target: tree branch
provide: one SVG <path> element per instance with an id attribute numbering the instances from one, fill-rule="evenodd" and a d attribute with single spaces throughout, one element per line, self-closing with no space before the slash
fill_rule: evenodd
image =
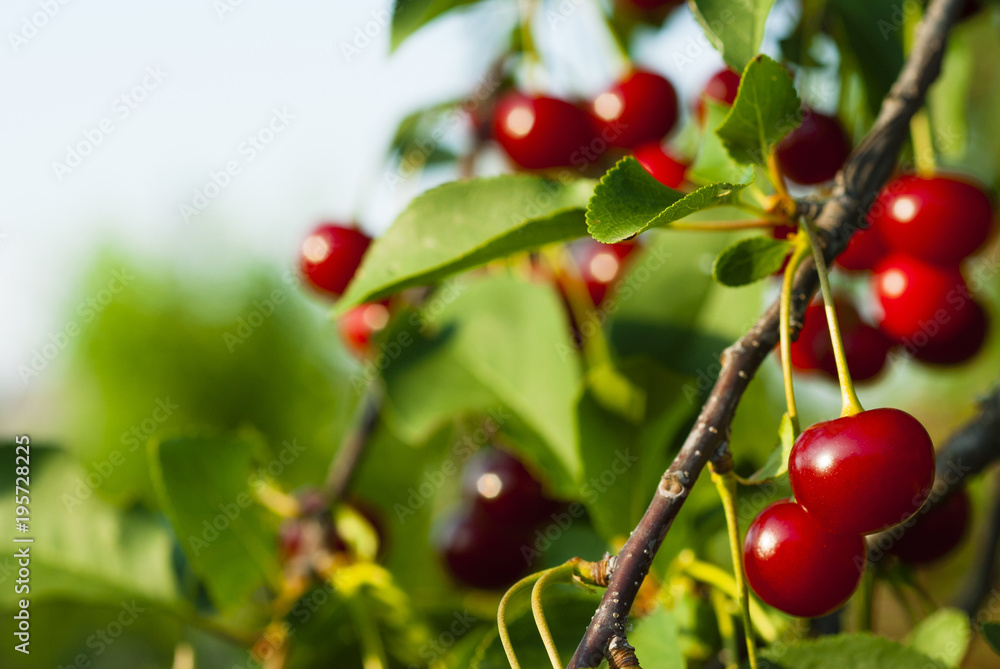
<path id="1" fill-rule="evenodd" d="M 754 374 L 778 341 L 778 305 L 776 301 L 744 336 L 723 352 L 719 376 L 693 428 L 671 466 L 667 469 L 645 514 L 618 555 L 617 565 L 601 602 L 569 664 L 568 668 L 597 667 L 607 655 L 612 638 L 624 639 L 629 612 L 639 588 L 665 536 L 705 464 L 721 448 L 726 448 L 732 421 L 739 402 Z M 910 119 L 922 105 L 928 88 L 940 72 L 946 38 L 962 0 L 932 0 L 902 71 L 885 100 L 871 130 L 848 159 L 836 179 L 832 195 L 823 206 L 816 223 L 824 240 L 824 255 L 830 261 L 845 248 L 851 234 L 864 226 L 866 210 L 890 175 L 908 132 Z M 801 323 L 805 307 L 817 289 L 817 277 L 812 260 L 805 262 L 796 274 L 791 307 L 793 322 Z"/>
<path id="2" fill-rule="evenodd" d="M 338 449 L 331 464 L 324 486 L 324 493 L 330 503 L 340 501 L 348 489 L 354 474 L 361 461 L 367 445 L 378 424 L 381 401 L 381 391 L 374 386 L 368 388 L 362 400 L 362 406 L 356 427 L 349 432 Z"/>

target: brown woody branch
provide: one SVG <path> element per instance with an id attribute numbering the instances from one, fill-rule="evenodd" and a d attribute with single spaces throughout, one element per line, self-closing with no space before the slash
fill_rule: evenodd
<path id="1" fill-rule="evenodd" d="M 611 641 L 624 642 L 629 611 L 656 553 L 696 479 L 709 460 L 727 448 L 729 433 L 737 406 L 752 377 L 778 341 L 779 307 L 776 301 L 745 335 L 722 353 L 720 374 L 681 450 L 664 475 L 645 514 L 618 555 L 616 566 L 601 602 L 569 664 L 569 669 L 598 666 L 610 653 Z M 890 175 L 908 133 L 910 119 L 923 104 L 927 90 L 939 74 L 947 36 L 962 0 L 932 0 L 902 71 L 884 101 L 874 125 L 838 173 L 833 191 L 821 210 L 816 222 L 825 243 L 824 254 L 829 261 L 844 249 L 852 233 L 865 226 L 865 212 Z M 804 310 L 819 284 L 812 260 L 805 262 L 796 274 L 791 305 L 792 323 L 800 326 Z"/>

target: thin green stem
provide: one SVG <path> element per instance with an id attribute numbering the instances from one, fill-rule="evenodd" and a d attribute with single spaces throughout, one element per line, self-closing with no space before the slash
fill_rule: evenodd
<path id="1" fill-rule="evenodd" d="M 912 606 L 906 597 L 906 593 L 897 581 L 890 579 L 889 582 L 890 587 L 894 595 L 898 602 L 904 610 L 912 626 L 917 624 L 918 618 Z"/>
<path id="2" fill-rule="evenodd" d="M 670 224 L 670 229 L 697 231 L 729 231 L 753 229 L 768 229 L 782 224 L 782 221 L 758 219 L 742 219 L 738 220 L 706 221 L 681 221 Z"/>
<path id="3" fill-rule="evenodd" d="M 873 620 L 874 598 L 875 580 L 874 570 L 869 569 L 863 576 L 860 591 L 858 625 L 859 631 L 866 632 L 871 632 L 873 628 L 872 622 Z"/>
<path id="4" fill-rule="evenodd" d="M 719 632 L 725 648 L 730 656 L 724 665 L 725 669 L 737 669 L 739 658 L 738 648 L 735 637 L 735 630 L 731 616 L 728 610 L 729 601 L 721 592 L 714 590 L 709 593 L 710 601 L 715 611 Z"/>
<path id="5" fill-rule="evenodd" d="M 683 566 L 683 571 L 693 579 L 707 584 L 735 599 L 739 598 L 734 577 L 715 565 L 697 560 L 693 560 Z M 754 599 L 750 598 L 749 602 L 750 616 L 757 631 L 762 638 L 769 643 L 773 642 L 777 639 L 778 633 L 773 623 L 766 613 Z"/>
<path id="6" fill-rule="evenodd" d="M 795 247 L 784 272 L 780 302 L 780 323 L 779 327 L 781 362 L 787 410 L 793 431 L 793 436 L 797 437 L 800 432 L 800 426 L 795 398 L 791 366 L 790 331 L 790 308 L 792 288 L 796 271 L 803 260 L 810 251 L 808 236 L 803 236 L 799 233 L 796 237 Z"/>
<path id="7" fill-rule="evenodd" d="M 736 504 L 737 488 L 737 482 L 731 472 L 726 474 L 717 474 L 713 471 L 712 478 L 718 491 L 724 507 L 736 586 L 736 592 L 739 603 L 747 649 L 751 669 L 757 669 L 758 665 L 756 646 L 753 628 L 750 613 L 750 602 L 743 563 L 739 527 Z"/>
<path id="8" fill-rule="evenodd" d="M 933 135 L 929 117 L 926 108 L 914 113 L 910 123 L 910 130 L 916 170 L 921 176 L 932 176 L 935 172 L 936 168 L 935 151 L 933 143 Z"/>
<path id="9" fill-rule="evenodd" d="M 561 660 L 555 643 L 545 617 L 542 602 L 542 594 L 544 589 L 553 583 L 571 581 L 575 571 L 575 564 L 570 562 L 545 571 L 538 580 L 532 590 L 531 601 L 532 614 L 549 658 L 554 669 L 563 669 L 564 665 Z"/>
<path id="10" fill-rule="evenodd" d="M 829 280 L 827 267 L 815 228 L 808 219 L 802 218 L 802 225 L 808 236 L 812 249 L 818 275 L 833 348 L 843 404 L 841 416 L 852 416 L 864 411 L 859 400 L 849 371 Z"/>
<path id="11" fill-rule="evenodd" d="M 506 622 L 506 615 L 507 609 L 511 600 L 514 596 L 527 589 L 539 578 L 539 574 L 535 573 L 523 578 L 514 584 L 504 595 L 499 603 L 497 616 L 498 628 L 502 644 L 508 660 L 512 669 L 521 669 L 515 654 L 511 643 L 509 631 Z"/>

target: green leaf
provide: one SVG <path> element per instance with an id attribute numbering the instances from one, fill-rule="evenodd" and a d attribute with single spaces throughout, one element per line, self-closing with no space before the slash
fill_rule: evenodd
<path id="1" fill-rule="evenodd" d="M 749 478 L 747 482 L 756 483 L 762 483 L 780 477 L 787 472 L 789 455 L 795 440 L 792 423 L 788 413 L 784 413 L 779 426 L 779 443 L 772 451 L 763 467 Z"/>
<path id="2" fill-rule="evenodd" d="M 279 574 L 275 527 L 253 496 L 249 484 L 255 477 L 251 470 L 260 443 L 245 437 L 220 438 L 192 437 L 150 442 L 150 458 L 154 485 L 173 524 L 181 545 L 194 570 L 204 582 L 214 603 L 224 612 L 245 604 L 260 587 L 274 583 Z"/>
<path id="3" fill-rule="evenodd" d="M 980 630 L 989 647 L 1000 656 L 1000 623 L 992 622 L 988 622 L 981 623 Z"/>
<path id="4" fill-rule="evenodd" d="M 629 634 L 629 641 L 636 649 L 636 654 L 642 661 L 642 666 L 646 669 L 684 669 L 685 661 L 680 649 L 678 635 L 677 624 L 672 615 L 666 610 L 662 608 L 636 622 L 633 630 Z"/>
<path id="5" fill-rule="evenodd" d="M 854 669 L 944 669 L 944 665 L 912 649 L 887 639 L 866 634 L 845 634 L 812 641 L 807 641 L 791 646 L 784 646 L 765 650 L 761 656 L 761 669 L 843 669 L 847 667 Z"/>
<path id="6" fill-rule="evenodd" d="M 118 604 L 122 598 L 138 597 L 143 601 L 171 604 L 179 597 L 171 559 L 173 544 L 169 529 L 157 518 L 146 512 L 119 510 L 100 497 L 91 483 L 99 470 L 85 470 L 68 454 L 59 449 L 32 443 L 28 452 L 30 467 L 29 534 L 14 533 L 15 443 L 0 444 L 0 457 L 5 464 L 0 482 L 0 494 L 6 502 L 0 515 L 4 529 L 0 536 L 8 547 L 29 547 L 31 556 L 31 602 L 70 599 L 81 602 Z M 16 594 L 11 581 L 0 593 L 0 606 L 12 608 L 21 595 Z M 7 562 L 0 558 L 0 568 L 16 570 L 16 560 L 7 556 Z M 32 544 L 13 544 L 13 538 L 34 538 Z"/>
<path id="7" fill-rule="evenodd" d="M 706 113 L 705 132 L 702 133 L 696 158 L 688 172 L 688 176 L 693 182 L 702 184 L 718 182 L 745 183 L 753 180 L 753 167 L 735 162 L 726 149 L 717 133 L 710 129 L 718 128 L 730 112 L 731 107 L 708 98 L 705 102 Z"/>
<path id="8" fill-rule="evenodd" d="M 623 159 L 604 175 L 595 188 L 587 209 L 588 230 L 595 240 L 605 243 L 616 243 L 653 227 L 663 226 L 704 209 L 729 205 L 739 202 L 740 192 L 749 184 L 714 183 L 686 195 L 663 185 L 648 173 L 632 156 Z"/>
<path id="9" fill-rule="evenodd" d="M 725 249 L 717 258 L 713 267 L 713 278 L 721 284 L 732 287 L 746 285 L 770 276 L 781 269 L 785 259 L 792 249 L 792 244 L 786 240 L 780 240 L 762 236 L 755 236 L 739 240 Z"/>
<path id="10" fill-rule="evenodd" d="M 963 611 L 953 608 L 942 608 L 925 618 L 911 631 L 906 640 L 908 646 L 950 667 L 959 667 L 968 649 L 972 633 L 970 619 Z"/>
<path id="11" fill-rule="evenodd" d="M 871 112 L 876 115 L 884 98 L 901 70 L 903 62 L 902 21 L 900 6 L 897 0 L 830 0 L 828 10 L 839 20 L 844 30 L 835 33 L 838 37 L 840 52 L 856 59 L 858 70 L 865 86 L 866 96 Z"/>
<path id="12" fill-rule="evenodd" d="M 396 0 L 392 16 L 391 41 L 390 50 L 395 50 L 404 40 L 423 26 L 439 16 L 457 7 L 474 4 L 482 0 Z"/>
<path id="13" fill-rule="evenodd" d="M 743 73 L 737 97 L 728 115 L 716 131 L 729 154 L 738 162 L 765 166 L 772 147 L 801 122 L 801 103 L 790 75 L 783 66 L 763 54 L 751 61 Z"/>
<path id="14" fill-rule="evenodd" d="M 417 338 L 384 370 L 388 404 L 392 409 L 391 420 L 405 421 L 401 435 L 426 434 L 464 409 L 493 411 L 502 431 L 514 427 L 509 417 L 512 410 L 540 440 L 545 450 L 529 454 L 529 459 L 545 470 L 554 486 L 567 486 L 579 476 L 580 469 L 573 410 L 580 378 L 579 360 L 558 298 L 551 288 L 506 277 L 497 277 L 465 283 L 450 283 L 440 300 L 432 296 L 427 310 L 413 322 L 422 323 L 430 336 Z"/>
<path id="15" fill-rule="evenodd" d="M 739 3 L 728 0 L 690 0 L 689 4 L 711 43 L 720 53 L 727 64 L 736 71 L 742 71 L 749 61 L 758 54 L 764 34 L 765 21 L 775 0 L 743 0 Z"/>
<path id="16" fill-rule="evenodd" d="M 356 276 L 338 305 L 338 312 L 342 313 L 356 305 L 388 296 L 408 287 L 429 284 L 492 260 L 585 235 L 586 226 L 582 210 L 593 189 L 593 181 L 581 180 L 561 182 L 528 175 L 507 175 L 491 178 L 449 183 L 423 194 L 414 200 L 384 235 L 372 244 Z"/>

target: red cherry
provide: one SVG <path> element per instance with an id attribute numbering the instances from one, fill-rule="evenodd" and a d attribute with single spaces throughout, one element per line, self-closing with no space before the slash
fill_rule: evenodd
<path id="1" fill-rule="evenodd" d="M 459 582 L 472 587 L 487 589 L 505 588 L 529 572 L 529 563 L 522 554 L 522 548 L 528 544 L 529 536 L 525 533 L 495 525 L 479 509 L 471 508 L 457 511 L 444 518 L 436 535 L 434 543 L 450 574 Z"/>
<path id="2" fill-rule="evenodd" d="M 548 97 L 532 97 L 511 90 L 502 96 L 498 102 L 493 119 L 493 135 L 514 162 L 522 168 L 534 170 L 547 169 L 571 165 L 578 154 L 592 142 L 594 134 L 590 118 L 584 110 L 564 100 Z"/>
<path id="3" fill-rule="evenodd" d="M 939 560 L 957 547 L 964 537 L 969 526 L 970 502 L 966 488 L 960 488 L 940 504 L 929 511 L 918 514 L 915 518 L 916 522 L 905 530 L 904 534 L 888 550 L 906 564 L 924 564 Z"/>
<path id="4" fill-rule="evenodd" d="M 819 523 L 830 531 L 843 534 L 870 534 L 901 523 L 914 514 L 926 500 L 934 480 L 935 455 L 932 441 L 921 423 L 907 413 L 897 409 L 882 408 L 815 424 L 801 433 L 791 451 L 788 468 L 790 484 L 796 500 Z"/>
<path id="5" fill-rule="evenodd" d="M 665 185 L 674 189 L 679 189 L 685 179 L 687 165 L 670 156 L 663 148 L 659 141 L 640 145 L 634 151 L 634 157 L 652 176 Z"/>
<path id="6" fill-rule="evenodd" d="M 982 189 L 968 181 L 954 177 L 937 176 L 929 178 L 912 175 L 904 175 L 890 182 L 881 193 L 869 211 L 868 218 L 879 227 L 880 235 L 893 250 L 904 252 L 926 262 L 949 266 L 957 265 L 961 260 L 975 252 L 988 239 L 992 226 L 993 213 L 989 198 Z"/>
<path id="7" fill-rule="evenodd" d="M 777 160 L 783 173 L 791 180 L 804 185 L 818 184 L 832 179 L 843 164 L 850 152 L 851 147 L 845 131 L 837 118 L 819 113 L 806 108 L 803 112 L 802 123 L 788 134 L 778 145 L 776 151 Z"/>
<path id="8" fill-rule="evenodd" d="M 870 217 L 868 221 L 869 227 L 858 231 L 852 235 L 845 250 L 836 259 L 836 264 L 843 269 L 850 271 L 859 271 L 872 270 L 879 261 L 887 255 L 888 251 L 879 233 Z"/>
<path id="9" fill-rule="evenodd" d="M 854 380 L 860 382 L 872 379 L 879 374 L 884 367 L 892 342 L 876 329 L 862 321 L 855 307 L 847 300 L 834 298 L 848 367 Z M 837 379 L 836 363 L 824 308 L 822 301 L 808 305 L 804 316 L 803 327 L 797 340 L 791 344 L 791 362 L 794 367 L 804 371 L 819 370 L 833 379 Z"/>
<path id="10" fill-rule="evenodd" d="M 946 339 L 939 337 L 927 337 L 923 344 L 918 346 L 915 339 L 910 345 L 910 349 L 915 359 L 928 364 L 939 365 L 958 365 L 966 362 L 976 356 L 985 342 L 989 326 L 989 319 L 984 309 L 976 301 L 969 301 L 970 316 L 963 330 L 951 337 Z"/>
<path id="11" fill-rule="evenodd" d="M 303 275 L 314 288 L 339 298 L 354 276 L 371 241 L 369 237 L 355 228 L 331 224 L 324 224 L 319 226 L 306 238 L 301 247 L 300 269 Z"/>
<path id="12" fill-rule="evenodd" d="M 633 148 L 647 142 L 658 141 L 674 127 L 678 115 L 676 91 L 671 83 L 660 75 L 644 70 L 634 70 L 622 80 L 593 100 L 591 110 L 603 139 L 611 146 Z"/>
<path id="13" fill-rule="evenodd" d="M 576 255 L 576 259 L 580 270 L 580 274 L 595 306 L 600 306 L 611 288 L 621 277 L 627 260 L 631 254 L 637 250 L 639 245 L 633 241 L 627 241 L 614 244 L 604 244 L 588 239 L 582 242 Z"/>
<path id="14" fill-rule="evenodd" d="M 371 349 L 373 335 L 385 328 L 389 321 L 390 315 L 387 301 L 383 301 L 360 305 L 346 312 L 339 321 L 339 328 L 341 336 L 347 348 L 360 357 L 366 356 Z"/>
<path id="15" fill-rule="evenodd" d="M 705 114 L 705 99 L 711 99 L 731 106 L 736 99 L 741 78 L 740 74 L 730 69 L 724 69 L 712 76 L 706 84 L 701 95 L 697 99 L 695 108 L 697 117 L 700 122 L 704 122 Z"/>
<path id="16" fill-rule="evenodd" d="M 968 308 L 973 302 L 958 268 L 945 268 L 925 263 L 901 253 L 891 253 L 875 267 L 873 288 L 884 313 L 880 328 L 884 332 L 907 346 L 921 348 L 930 340 L 939 338 L 943 341 L 957 336 L 965 330 L 974 317 L 974 309 Z"/>
<path id="17" fill-rule="evenodd" d="M 478 451 L 470 460 L 463 473 L 462 490 L 464 498 L 480 509 L 486 517 L 494 523 L 512 525 L 531 525 L 547 517 L 555 508 L 555 504 L 544 495 L 542 487 L 521 462 L 505 452 L 495 449 Z"/>
<path id="18" fill-rule="evenodd" d="M 791 615 L 802 617 L 818 617 L 833 611 L 845 603 L 857 588 L 866 566 L 867 546 L 861 535 L 835 534 L 827 531 L 798 505 L 788 500 L 783 500 L 766 507 L 751 524 L 744 540 L 744 565 L 748 582 L 753 590 L 768 604 Z"/>
<path id="19" fill-rule="evenodd" d="M 852 304 L 846 300 L 834 298 L 834 306 L 837 311 L 837 321 L 840 325 L 840 334 L 844 344 L 844 354 L 853 379 L 860 382 L 874 378 L 883 369 L 892 344 L 881 332 L 864 322 Z M 803 371 L 821 371 L 832 379 L 837 379 L 837 364 L 826 319 L 826 310 L 820 301 L 807 306 L 799 336 L 791 345 L 791 356 L 792 366 Z"/>

